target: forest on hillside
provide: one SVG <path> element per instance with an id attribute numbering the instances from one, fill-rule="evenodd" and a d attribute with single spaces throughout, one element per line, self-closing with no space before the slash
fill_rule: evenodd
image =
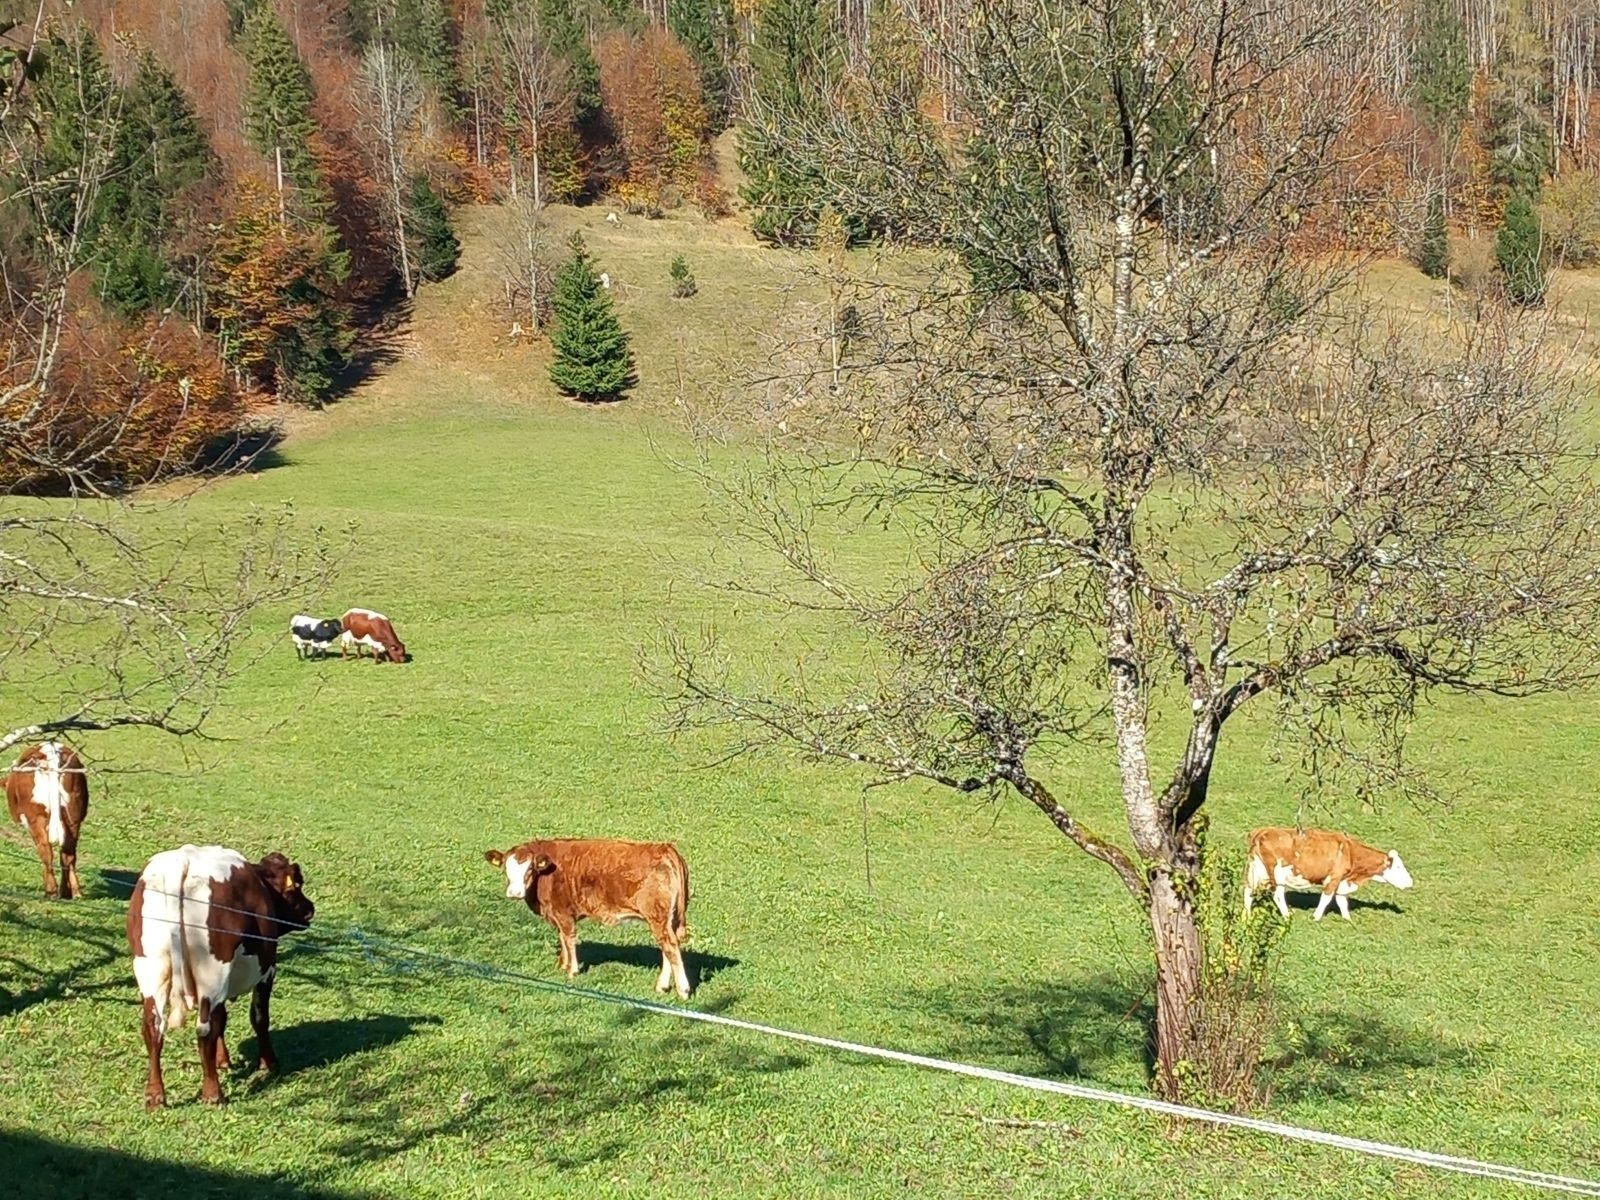
<path id="1" fill-rule="evenodd" d="M 777 245 L 811 245 L 820 226 L 852 239 L 938 240 L 847 204 L 823 161 L 768 133 L 791 118 L 848 120 L 880 88 L 913 95 L 923 124 L 905 136 L 940 139 L 958 167 L 968 112 L 961 79 L 934 48 L 960 42 L 971 0 L 77 0 L 6 0 L 0 8 L 0 222 L 4 333 L 0 335 L 0 489 L 122 488 L 209 462 L 243 435 L 269 430 L 277 402 L 318 405 L 337 395 L 365 328 L 453 269 L 459 251 L 449 211 L 463 202 L 511 204 L 521 236 L 503 256 L 504 302 L 533 329 L 546 323 L 555 256 L 539 228 L 543 205 L 600 201 L 645 217 L 687 204 L 714 218 L 731 213 L 733 181 L 719 178 L 709 148 L 717 133 L 738 124 L 743 200 L 755 235 Z M 1295 67 L 1357 82 L 1358 110 L 1342 131 L 1332 202 L 1308 206 L 1297 239 L 1307 253 L 1346 249 L 1410 254 L 1432 275 L 1450 272 L 1448 227 L 1468 236 L 1500 230 L 1502 272 L 1517 298 L 1536 303 L 1547 265 L 1581 266 L 1600 258 L 1600 144 L 1589 134 L 1600 105 L 1600 0 L 1398 0 L 1368 7 L 1364 22 Z M 1314 1 L 1289 0 L 1280 18 L 1293 23 Z M 1082 153 L 1092 153 L 1097 131 L 1083 129 Z"/>

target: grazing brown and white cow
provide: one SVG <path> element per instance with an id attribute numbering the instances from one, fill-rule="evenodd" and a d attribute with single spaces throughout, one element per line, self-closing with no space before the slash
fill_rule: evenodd
<path id="1" fill-rule="evenodd" d="M 89 809 L 89 791 L 83 762 L 73 749 L 57 742 L 46 742 L 25 749 L 7 776 L 5 789 L 10 816 L 28 831 L 43 867 L 44 891 L 49 898 L 59 895 L 52 852 L 59 848 L 61 860 L 59 894 L 66 899 L 82 895 L 76 864 L 76 850 L 81 827 Z"/>
<path id="2" fill-rule="evenodd" d="M 407 659 L 406 651 L 388 618 L 382 614 L 367 609 L 353 608 L 343 614 L 341 657 L 345 657 L 353 646 L 359 658 L 365 649 L 372 649 L 374 662 L 386 660 L 403 664 Z"/>
<path id="3" fill-rule="evenodd" d="M 1403 890 L 1413 886 L 1413 880 L 1397 852 L 1376 850 L 1343 833 L 1317 829 L 1299 831 L 1282 826 L 1257 829 L 1250 836 L 1244 901 L 1245 913 L 1250 913 L 1255 893 L 1269 885 L 1274 888 L 1274 900 L 1285 917 L 1289 916 L 1286 889 L 1322 891 L 1313 919 L 1321 920 L 1331 900 L 1336 902 L 1342 918 L 1350 920 L 1347 897 L 1369 881 L 1385 882 Z"/>
<path id="4" fill-rule="evenodd" d="M 130 899 L 127 928 L 136 979 L 143 999 L 141 1027 L 148 1055 L 146 1110 L 155 1110 L 167 1103 L 160 1062 L 166 1031 L 181 1027 L 190 1008 L 197 1012 L 203 1103 L 224 1103 L 217 1070 L 231 1066 L 224 1040 L 228 1002 L 254 989 L 249 1016 L 258 1041 L 258 1067 L 269 1072 L 278 1069 L 269 1034 L 269 1010 L 280 938 L 309 926 L 316 909 L 304 892 L 301 868 L 278 852 L 251 864 L 238 852 L 221 847 L 187 845 L 155 855 L 143 870 Z"/>
<path id="5" fill-rule="evenodd" d="M 680 947 L 687 936 L 686 913 L 689 894 L 687 863 L 671 843 L 644 843 L 604 839 L 553 839 L 529 841 L 506 852 L 487 850 L 485 860 L 506 873 L 508 898 L 519 898 L 557 930 L 560 941 L 558 964 L 571 978 L 579 972 L 575 923 L 589 917 L 609 926 L 630 918 L 646 921 L 662 951 L 662 965 L 656 988 L 663 993 L 675 985 L 678 996 L 687 999 L 691 990 Z"/>

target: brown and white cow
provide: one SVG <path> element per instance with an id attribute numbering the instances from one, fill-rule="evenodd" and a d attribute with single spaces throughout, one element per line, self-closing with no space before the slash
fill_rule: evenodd
<path id="1" fill-rule="evenodd" d="M 1285 917 L 1289 916 L 1286 889 L 1322 891 L 1313 919 L 1321 920 L 1331 900 L 1336 902 L 1342 918 L 1350 920 L 1347 897 L 1369 881 L 1385 882 L 1403 890 L 1413 886 L 1413 880 L 1397 852 L 1377 850 L 1343 833 L 1318 829 L 1299 831 L 1281 826 L 1256 829 L 1250 836 L 1244 900 L 1245 913 L 1250 913 L 1255 893 L 1272 885 L 1277 906 Z"/>
<path id="2" fill-rule="evenodd" d="M 341 620 L 343 628 L 341 650 L 341 658 L 346 657 L 353 646 L 359 658 L 365 649 L 372 649 L 375 662 L 385 660 L 400 663 L 407 661 L 406 651 L 387 616 L 372 610 L 353 608 L 344 613 Z"/>
<path id="3" fill-rule="evenodd" d="M 80 830 L 89 808 L 89 791 L 83 761 L 72 748 L 56 742 L 44 742 L 25 750 L 8 773 L 5 789 L 10 816 L 28 831 L 43 867 L 44 893 L 53 898 L 59 893 L 52 851 L 59 848 L 61 861 L 59 895 L 69 899 L 82 894 L 76 866 L 76 853 Z"/>
<path id="4" fill-rule="evenodd" d="M 486 862 L 505 871 L 508 897 L 524 899 L 530 909 L 557 929 L 560 941 L 558 964 L 571 978 L 579 972 L 575 923 L 589 917 L 609 926 L 631 918 L 646 921 L 662 951 L 662 965 L 656 986 L 662 993 L 675 985 L 678 996 L 687 999 L 691 990 L 680 947 L 687 936 L 686 909 L 690 894 L 686 862 L 673 844 L 600 839 L 553 839 L 529 841 L 506 852 L 491 850 L 485 853 Z"/>
<path id="5" fill-rule="evenodd" d="M 225 847 L 187 845 L 155 855 L 145 867 L 131 896 L 127 928 L 136 979 L 143 999 L 141 1027 L 148 1055 L 146 1110 L 155 1110 L 167 1103 L 160 1060 L 167 1030 L 181 1027 L 190 1009 L 197 1011 L 203 1103 L 224 1103 L 217 1070 L 231 1066 L 224 1040 L 228 1002 L 253 990 L 249 1016 L 258 1041 L 258 1067 L 273 1072 L 278 1068 L 269 1035 L 269 1010 L 280 938 L 309 926 L 316 909 L 304 892 L 301 868 L 278 852 L 253 863 Z"/>

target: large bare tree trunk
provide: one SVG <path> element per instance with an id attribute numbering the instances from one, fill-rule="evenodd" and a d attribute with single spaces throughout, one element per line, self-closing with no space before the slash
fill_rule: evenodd
<path id="1" fill-rule="evenodd" d="M 1194 1021 L 1201 982 L 1202 947 L 1201 936 L 1194 902 L 1196 878 L 1159 871 L 1152 873 L 1149 906 L 1157 962 L 1154 1049 L 1157 1086 L 1169 1099 L 1182 1096 L 1182 1075 L 1180 1064 L 1191 1057 Z"/>

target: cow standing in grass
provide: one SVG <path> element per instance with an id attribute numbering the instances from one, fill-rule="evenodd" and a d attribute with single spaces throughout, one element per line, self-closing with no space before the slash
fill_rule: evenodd
<path id="1" fill-rule="evenodd" d="M 320 619 L 299 613 L 291 619 L 290 627 L 291 639 L 299 658 L 322 657 L 330 652 L 334 643 L 342 640 L 344 629 L 342 621 L 337 619 Z"/>
<path id="2" fill-rule="evenodd" d="M 130 899 L 126 928 L 142 1002 L 141 1028 L 148 1055 L 146 1108 L 153 1111 L 167 1103 L 160 1060 L 167 1030 L 182 1026 L 189 1010 L 196 1010 L 202 1080 L 201 1101 L 214 1104 L 225 1102 L 217 1072 L 231 1065 L 224 1039 L 229 1001 L 251 991 L 250 1020 L 257 1038 L 259 1069 L 276 1072 L 277 1064 L 270 1038 L 270 999 L 275 978 L 278 943 L 286 934 L 309 927 L 316 908 L 304 892 L 302 869 L 280 853 L 271 853 L 255 864 L 225 847 L 187 845 L 155 855 L 143 870 Z"/>
<path id="3" fill-rule="evenodd" d="M 76 867 L 76 853 L 80 830 L 89 808 L 89 791 L 83 761 L 72 748 L 57 742 L 43 742 L 24 751 L 8 773 L 5 790 L 10 816 L 28 832 L 42 865 L 45 896 L 68 898 L 80 896 L 82 891 Z M 58 889 L 54 859 L 54 850 L 60 851 L 60 881 Z"/>
<path id="4" fill-rule="evenodd" d="M 388 618 L 382 614 L 368 609 L 353 608 L 343 614 L 341 656 L 346 657 L 350 649 L 354 648 L 358 657 L 362 657 L 364 649 L 372 649 L 374 661 L 387 661 L 401 663 L 407 661 L 407 652 Z"/>
<path id="5" fill-rule="evenodd" d="M 529 841 L 508 851 L 487 850 L 485 860 L 506 873 L 508 898 L 524 899 L 529 908 L 557 930 L 560 941 L 557 964 L 572 978 L 579 972 L 576 923 L 589 917 L 609 926 L 630 919 L 645 920 L 661 949 L 663 959 L 656 990 L 664 992 L 675 986 L 679 998 L 687 999 L 691 990 L 680 947 L 687 937 L 686 908 L 689 898 L 688 869 L 682 856 L 672 844 L 598 839 L 554 839 Z"/>
<path id="6" fill-rule="evenodd" d="M 1321 920 L 1330 902 L 1336 902 L 1342 918 L 1350 920 L 1347 897 L 1369 881 L 1385 882 L 1403 890 L 1412 887 L 1413 880 L 1397 852 L 1377 850 L 1339 832 L 1316 829 L 1302 831 L 1281 827 L 1260 828 L 1250 835 L 1244 902 L 1246 915 L 1251 911 L 1255 892 L 1272 885 L 1276 904 L 1285 917 L 1289 916 L 1286 889 L 1322 891 L 1313 919 Z"/>

